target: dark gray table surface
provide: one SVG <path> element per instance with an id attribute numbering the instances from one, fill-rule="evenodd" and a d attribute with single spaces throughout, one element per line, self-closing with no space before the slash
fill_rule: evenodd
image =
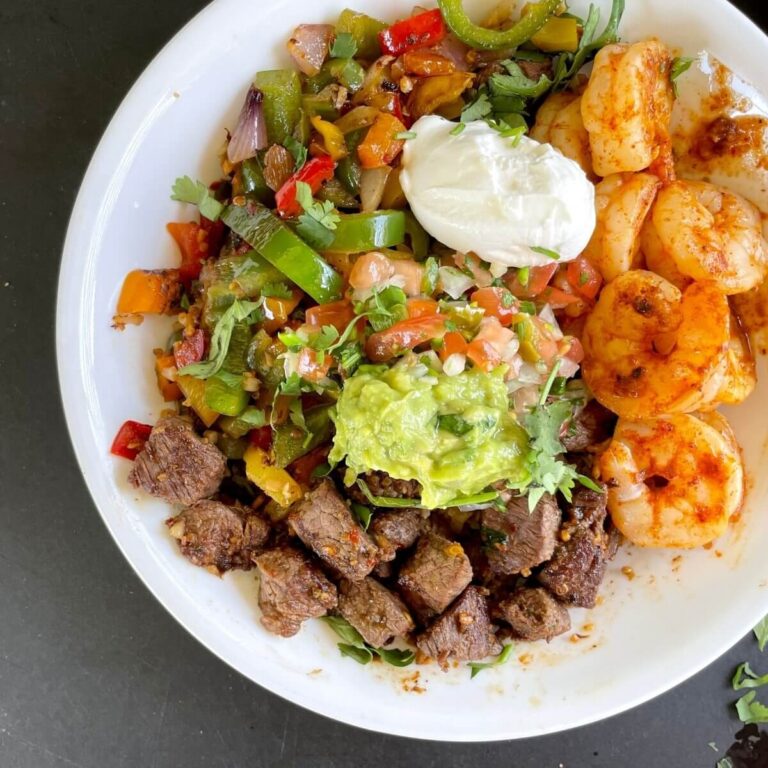
<path id="1" fill-rule="evenodd" d="M 154 600 L 121 556 L 96 511 L 77 468 L 62 418 L 54 360 L 54 305 L 60 251 L 71 206 L 90 155 L 116 106 L 154 54 L 205 0 L 139 0 L 96 3 L 91 0 L 0 0 L 0 378 L 3 390 L 0 400 L 0 488 L 0 768 L 234 767 L 301 766 L 336 768 L 379 765 L 469 767 L 483 764 L 526 768 L 647 768 L 653 766 L 696 768 L 714 766 L 740 727 L 729 705 L 735 698 L 727 683 L 735 665 L 748 658 L 761 667 L 753 638 L 747 638 L 702 673 L 657 700 L 602 723 L 550 737 L 485 745 L 447 745 L 403 740 L 353 729 L 313 715 L 277 698 L 232 671 L 189 636 Z M 768 27 L 765 0 L 739 0 L 738 5 Z"/>

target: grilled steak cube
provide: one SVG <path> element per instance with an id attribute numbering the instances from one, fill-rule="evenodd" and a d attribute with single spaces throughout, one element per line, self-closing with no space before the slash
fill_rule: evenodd
<path id="1" fill-rule="evenodd" d="M 502 511 L 493 506 L 482 511 L 482 530 L 486 545 L 485 549 L 491 571 L 498 574 L 515 574 L 534 567 L 547 560 L 552 556 L 562 515 L 555 499 L 549 493 L 543 496 L 533 511 L 529 511 L 527 498 L 509 494 L 506 500 L 506 509 Z"/>
<path id="2" fill-rule="evenodd" d="M 613 432 L 617 417 L 595 400 L 590 400 L 586 405 L 575 413 L 561 438 L 562 443 L 566 451 L 573 452 L 583 451 L 608 439 Z"/>
<path id="3" fill-rule="evenodd" d="M 174 416 L 161 419 L 153 429 L 144 448 L 137 456 L 128 478 L 132 485 L 168 502 L 190 505 L 215 493 L 226 473 L 226 457 L 216 447 L 200 438 L 194 431 L 190 423 L 181 417 Z"/>
<path id="4" fill-rule="evenodd" d="M 292 547 L 284 546 L 263 553 L 254 559 L 260 574 L 258 602 L 262 613 L 261 622 L 268 631 L 289 638 L 298 632 L 303 621 L 324 615 L 337 606 L 337 591 L 335 586 L 304 553 Z"/>
<path id="5" fill-rule="evenodd" d="M 400 570 L 398 584 L 407 602 L 422 619 L 442 612 L 465 589 L 472 579 L 472 570 L 469 560 L 460 544 L 433 533 L 426 533 L 419 538 L 416 550 Z"/>
<path id="6" fill-rule="evenodd" d="M 571 626 L 570 616 L 566 607 L 555 599 L 545 588 L 522 588 L 517 590 L 499 604 L 495 616 L 510 625 L 515 635 L 520 639 L 532 641 L 544 639 L 548 641 L 552 638 L 569 630 Z"/>
<path id="7" fill-rule="evenodd" d="M 575 526 L 585 527 L 597 532 L 604 528 L 607 516 L 607 495 L 605 486 L 601 484 L 604 492 L 597 492 L 583 486 L 579 485 L 574 489 L 571 502 L 565 506 L 565 519 L 564 530 L 570 530 Z"/>
<path id="8" fill-rule="evenodd" d="M 289 524 L 304 544 L 343 577 L 353 581 L 360 580 L 369 574 L 378 561 L 378 551 L 376 546 L 357 521 L 331 481 L 326 479 L 306 494 L 302 500 L 293 505 L 288 517 Z"/>
<path id="9" fill-rule="evenodd" d="M 420 509 L 408 508 L 377 512 L 374 515 L 369 528 L 370 534 L 380 550 L 380 560 L 384 562 L 394 560 L 398 550 L 411 547 L 425 530 L 427 522 Z"/>
<path id="10" fill-rule="evenodd" d="M 416 645 L 423 654 L 435 659 L 444 667 L 449 658 L 459 660 L 476 660 L 498 653 L 501 647 L 492 630 L 485 598 L 481 589 L 471 585 L 461 595 L 432 625 L 417 637 Z"/>
<path id="11" fill-rule="evenodd" d="M 383 646 L 393 638 L 410 632 L 414 627 L 414 622 L 407 608 L 400 598 L 373 578 L 367 577 L 362 580 L 355 582 L 344 580 L 340 583 L 338 609 L 340 613 L 362 636 L 370 644 L 375 647 Z"/>
<path id="12" fill-rule="evenodd" d="M 213 569 L 220 572 L 235 568 L 251 568 L 251 556 L 259 551 L 267 541 L 270 531 L 269 523 L 258 515 L 211 500 L 201 500 L 166 521 L 171 533 L 179 542 L 182 554 L 196 565 Z"/>

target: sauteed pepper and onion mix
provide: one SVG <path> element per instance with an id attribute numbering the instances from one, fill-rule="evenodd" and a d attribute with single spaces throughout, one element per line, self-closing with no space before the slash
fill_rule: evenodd
<path id="1" fill-rule="evenodd" d="M 114 324 L 121 329 L 153 313 L 174 318 L 173 336 L 153 353 L 157 384 L 167 406 L 156 426 L 127 421 L 114 439 L 113 454 L 135 461 L 129 478 L 135 486 L 180 507 L 167 522 L 185 557 L 219 575 L 230 568 L 257 568 L 262 624 L 279 635 L 293 635 L 305 619 L 323 617 L 341 638 L 340 651 L 364 664 L 375 659 L 399 666 L 426 659 L 471 661 L 473 674 L 510 656 L 509 639 L 548 640 L 570 628 L 569 606 L 591 607 L 622 535 L 644 546 L 699 546 L 719 536 L 742 502 L 743 473 L 733 434 L 714 406 L 746 398 L 754 385 L 754 363 L 726 296 L 749 290 L 766 278 L 765 248 L 750 203 L 713 185 L 676 180 L 668 126 L 678 77 L 691 65 L 656 40 L 622 44 L 618 31 L 625 0 L 615 0 L 607 20 L 594 7 L 581 19 L 558 0 L 525 4 L 514 19 L 503 4 L 480 26 L 469 19 L 459 0 L 439 0 L 437 9 L 420 9 L 391 24 L 345 9 L 334 24 L 302 24 L 286 43 L 295 68 L 257 72 L 221 153 L 221 177 L 211 184 L 184 176 L 173 184 L 172 199 L 188 204 L 190 215 L 166 226 L 182 257 L 177 268 L 130 271 L 120 292 Z M 680 221 L 679 205 L 698 206 L 712 231 L 706 244 L 694 243 L 695 222 Z M 747 238 L 747 247 L 716 273 L 718 239 Z M 727 207 L 741 228 L 736 235 L 717 219 Z"/>

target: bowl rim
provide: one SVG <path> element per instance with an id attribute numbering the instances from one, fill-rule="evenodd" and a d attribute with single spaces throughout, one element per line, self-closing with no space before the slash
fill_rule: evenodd
<path id="1" fill-rule="evenodd" d="M 130 136 L 137 134 L 134 116 L 150 113 L 151 97 L 159 95 L 154 84 L 158 71 L 191 34 L 207 25 L 208 20 L 228 5 L 234 7 L 242 0 L 212 0 L 177 31 L 150 61 L 128 91 L 105 128 L 88 164 L 71 212 L 63 245 L 57 285 L 55 321 L 56 351 L 59 393 L 68 433 L 80 471 L 92 500 L 115 544 L 149 592 L 177 622 L 205 648 L 243 676 L 281 698 L 325 718 L 370 731 L 421 740 L 478 743 L 533 737 L 562 732 L 611 718 L 649 701 L 677 686 L 715 661 L 760 621 L 768 608 L 768 592 L 765 605 L 755 606 L 754 615 L 744 621 L 744 626 L 735 627 L 719 645 L 684 669 L 668 676 L 664 681 L 597 713 L 573 718 L 565 725 L 557 724 L 511 735 L 500 731 L 491 736 L 455 731 L 448 733 L 410 729 L 404 720 L 382 727 L 370 722 L 362 713 L 356 716 L 329 703 L 328 699 L 285 689 L 270 681 L 256 680 L 242 671 L 235 660 L 211 641 L 174 599 L 175 591 L 153 582 L 154 577 L 142 569 L 104 511 L 105 502 L 99 478 L 89 467 L 86 438 L 81 422 L 82 416 L 71 404 L 84 383 L 82 368 L 68 364 L 71 347 L 72 331 L 79 327 L 80 314 L 75 318 L 66 305 L 68 295 L 82 297 L 85 288 L 78 283 L 87 260 L 79 246 L 84 242 L 92 242 L 98 223 L 85 223 L 88 211 L 103 212 L 103 203 L 93 203 L 114 184 L 120 168 L 103 171 L 104 161 L 115 138 L 128 131 Z M 751 19 L 727 0 L 712 0 L 725 7 L 743 25 L 766 40 L 766 35 Z M 119 157 L 125 164 L 129 160 L 126 149 Z M 261 0 L 278 5 L 283 0 Z"/>

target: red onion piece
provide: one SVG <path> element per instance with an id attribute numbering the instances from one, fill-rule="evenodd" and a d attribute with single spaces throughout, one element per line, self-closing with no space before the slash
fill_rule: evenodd
<path id="1" fill-rule="evenodd" d="M 236 125 L 227 147 L 227 156 L 229 161 L 234 164 L 250 158 L 256 155 L 257 151 L 266 147 L 268 142 L 266 123 L 263 114 L 263 93 L 251 85 Z"/>
<path id="2" fill-rule="evenodd" d="M 304 24 L 297 26 L 287 44 L 288 51 L 299 68 L 305 75 L 312 76 L 319 72 L 329 52 L 329 47 L 335 35 L 335 27 L 331 25 L 312 25 Z"/>
<path id="3" fill-rule="evenodd" d="M 432 50 L 450 59 L 455 64 L 458 71 L 469 71 L 467 59 L 467 54 L 470 49 L 451 32 L 445 38 L 432 48 Z"/>

